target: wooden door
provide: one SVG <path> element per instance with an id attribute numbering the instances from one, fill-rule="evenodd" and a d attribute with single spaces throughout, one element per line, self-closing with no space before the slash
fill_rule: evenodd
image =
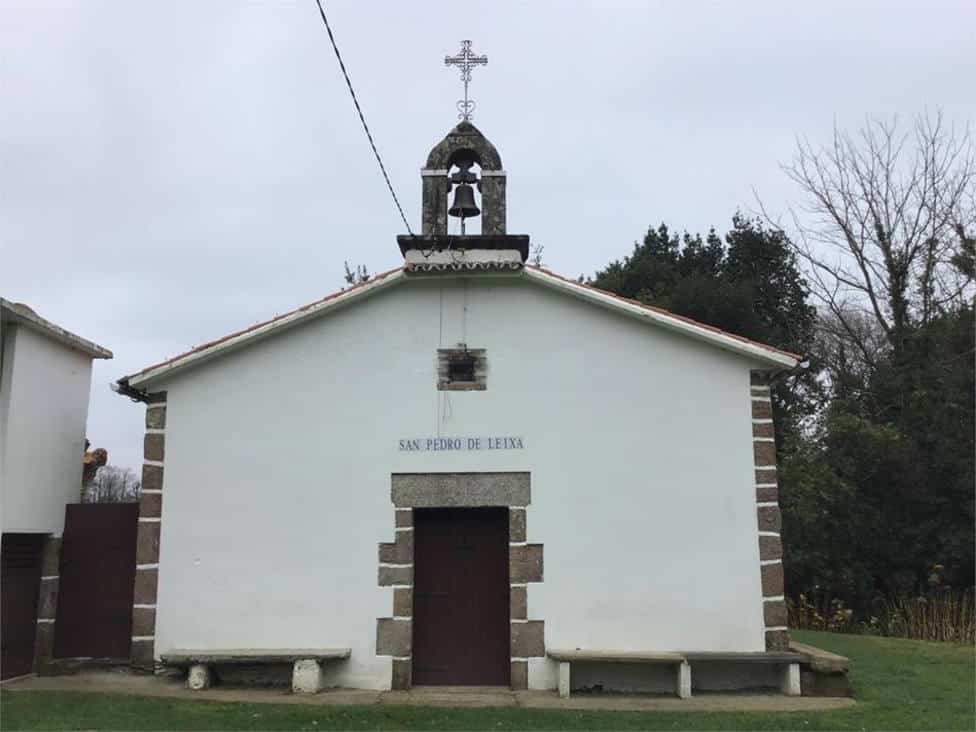
<path id="1" fill-rule="evenodd" d="M 4 533 L 0 546 L 0 622 L 0 678 L 6 679 L 32 673 L 37 620 L 37 603 L 39 595 L 43 547 L 47 536 L 43 534 L 28 534 Z"/>
<path id="2" fill-rule="evenodd" d="M 478 508 L 474 509 L 418 509 L 414 511 L 415 551 L 414 563 L 413 680 L 414 685 L 510 685 L 510 636 L 508 508 Z"/>
<path id="3" fill-rule="evenodd" d="M 136 546 L 139 504 L 135 503 L 115 504 L 71 504 L 67 506 L 62 548 L 54 655 L 58 658 L 90 657 L 95 658 L 128 658 L 131 649 L 132 607 L 135 576 Z"/>

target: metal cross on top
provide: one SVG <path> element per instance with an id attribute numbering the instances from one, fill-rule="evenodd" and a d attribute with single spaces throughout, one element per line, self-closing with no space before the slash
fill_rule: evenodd
<path id="1" fill-rule="evenodd" d="M 468 121 L 475 107 L 475 102 L 468 99 L 468 87 L 471 80 L 471 71 L 474 66 L 486 65 L 488 60 L 486 55 L 476 55 L 471 51 L 472 40 L 462 40 L 459 55 L 445 57 L 445 66 L 458 66 L 461 71 L 461 79 L 464 85 L 464 99 L 457 102 L 457 107 L 460 113 L 458 118 Z"/>

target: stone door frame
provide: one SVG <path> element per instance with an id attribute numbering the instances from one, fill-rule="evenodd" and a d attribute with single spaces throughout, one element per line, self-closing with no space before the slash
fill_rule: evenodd
<path id="1" fill-rule="evenodd" d="M 544 621 L 539 619 L 529 620 L 527 610 L 528 583 L 543 582 L 543 544 L 527 542 L 526 519 L 527 508 L 531 501 L 530 472 L 473 472 L 469 473 L 391 473 L 391 499 L 394 506 L 394 541 L 380 543 L 378 549 L 378 585 L 393 589 L 393 616 L 377 619 L 376 654 L 392 657 L 391 689 L 409 689 L 412 685 L 413 582 L 414 556 L 413 513 L 414 508 L 459 508 L 504 507 L 509 511 L 510 642 L 511 685 L 513 689 L 526 689 L 528 684 L 528 659 L 545 656 Z"/>

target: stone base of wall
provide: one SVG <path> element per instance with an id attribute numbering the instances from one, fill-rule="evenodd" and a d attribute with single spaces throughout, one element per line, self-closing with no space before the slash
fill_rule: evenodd
<path id="1" fill-rule="evenodd" d="M 37 621 L 34 652 L 34 671 L 40 675 L 53 674 L 56 670 L 54 663 L 54 650 L 59 587 L 60 560 L 62 541 L 61 537 L 47 537 L 42 552 L 41 578 L 37 606 Z"/>

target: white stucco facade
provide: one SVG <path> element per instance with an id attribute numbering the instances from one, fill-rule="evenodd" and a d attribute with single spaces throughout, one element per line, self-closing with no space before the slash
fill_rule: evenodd
<path id="1" fill-rule="evenodd" d="M 82 466 L 93 357 L 111 357 L 110 353 L 47 323 L 30 312 L 8 310 L 4 300 L 3 321 L 0 330 L 3 352 L 0 385 L 0 510 L 3 532 L 62 534 L 66 503 L 78 500 L 82 477 Z"/>
<path id="2" fill-rule="evenodd" d="M 545 544 L 545 581 L 528 585 L 528 618 L 544 620 L 547 647 L 761 652 L 764 642 L 749 380 L 758 361 L 545 288 L 519 275 L 417 277 L 197 366 L 157 377 L 145 389 L 166 392 L 165 468 L 155 624 L 155 656 L 173 649 L 352 647 L 352 655 L 325 682 L 350 687 L 389 688 L 392 659 L 376 656 L 376 619 L 391 615 L 391 589 L 377 585 L 377 543 L 393 540 L 392 473 L 529 471 L 532 501 L 527 510 L 528 542 Z M 487 390 L 449 393 L 436 389 L 436 349 L 461 344 L 487 351 Z M 520 437 L 525 449 L 408 453 L 397 448 L 401 439 L 440 436 Z M 555 667 L 543 658 L 529 664 L 529 686 L 555 688 Z"/>

